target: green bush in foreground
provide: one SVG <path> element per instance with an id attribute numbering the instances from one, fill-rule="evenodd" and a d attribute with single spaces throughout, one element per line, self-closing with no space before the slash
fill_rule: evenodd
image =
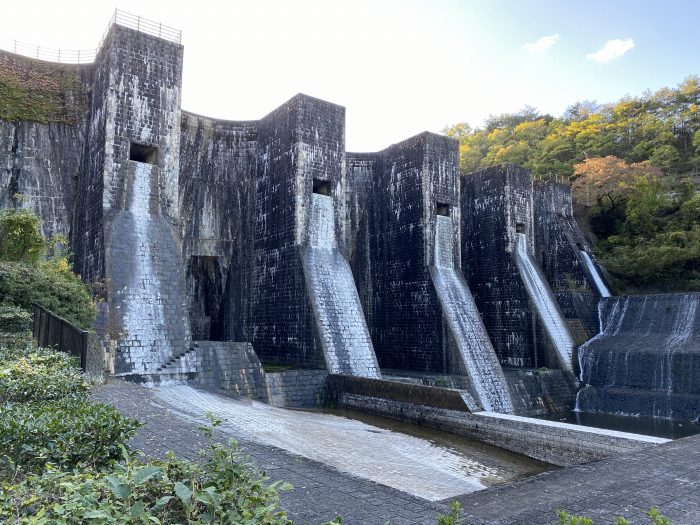
<path id="1" fill-rule="evenodd" d="M 268 485 L 267 480 L 256 468 L 241 458 L 235 442 L 231 441 L 228 445 L 214 445 L 202 464 L 176 459 L 172 454 L 164 461 L 140 462 L 124 450 L 122 460 L 114 463 L 112 469 L 95 473 L 87 470 L 71 472 L 50 469 L 40 475 L 32 475 L 17 483 L 0 483 L 0 522 L 11 519 L 16 525 L 73 524 L 90 523 L 96 525 L 150 523 L 158 524 L 185 523 L 194 525 L 215 523 L 225 525 L 291 525 L 286 514 L 279 509 L 279 491 L 289 489 L 289 485 L 276 482 Z"/>
<path id="2" fill-rule="evenodd" d="M 559 525 L 594 525 L 594 521 L 588 517 L 582 516 L 571 515 L 561 509 L 557 513 Z M 653 507 L 645 513 L 647 517 L 649 517 L 651 525 L 671 525 L 671 522 L 665 517 L 661 515 L 656 507 Z M 618 517 L 613 521 L 614 525 L 630 525 L 629 521 L 622 517 Z"/>
<path id="3" fill-rule="evenodd" d="M 93 404 L 86 400 L 66 399 L 58 401 L 43 403 L 7 403 L 0 406 L 0 471 L 11 472 L 41 472 L 48 463 L 55 467 L 70 470 L 77 468 L 95 468 L 108 466 L 112 461 L 120 457 L 123 445 L 133 436 L 140 425 L 137 421 L 125 418 L 114 408 L 103 404 Z"/>
<path id="4" fill-rule="evenodd" d="M 6 349 L 3 353 L 4 359 L 0 360 L 0 402 L 18 402 L 55 400 L 63 398 L 85 398 L 89 391 L 89 385 L 81 372 L 77 367 L 77 361 L 73 356 L 49 349 L 36 348 L 28 350 L 12 349 Z"/>

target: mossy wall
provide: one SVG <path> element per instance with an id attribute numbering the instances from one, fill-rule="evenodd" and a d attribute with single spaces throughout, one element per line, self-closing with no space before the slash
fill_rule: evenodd
<path id="1" fill-rule="evenodd" d="M 78 124 L 84 116 L 89 94 L 87 86 L 92 65 L 57 64 L 22 57 L 0 51 L 0 120 L 13 121 L 26 121 L 44 123 Z"/>

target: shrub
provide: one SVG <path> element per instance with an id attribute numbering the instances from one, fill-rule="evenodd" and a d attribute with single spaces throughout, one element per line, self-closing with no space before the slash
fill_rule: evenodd
<path id="1" fill-rule="evenodd" d="M 593 525 L 593 520 L 584 516 L 571 515 L 562 510 L 558 510 L 557 513 L 559 525 Z M 671 525 L 670 520 L 659 513 L 657 506 L 652 508 L 644 513 L 649 518 L 652 525 Z M 623 517 L 617 517 L 614 521 L 614 525 L 630 525 L 629 521 Z"/>
<path id="2" fill-rule="evenodd" d="M 0 402 L 15 402 L 53 400 L 69 397 L 78 399 L 87 397 L 89 386 L 78 367 L 75 358 L 67 354 L 52 350 L 39 348 L 31 350 L 23 355 L 11 354 L 0 362 Z"/>
<path id="3" fill-rule="evenodd" d="M 27 311 L 21 308 L 14 306 L 0 306 L 0 332 L 13 333 L 24 333 L 30 330 L 32 321 L 32 315 Z"/>
<path id="4" fill-rule="evenodd" d="M 89 329 L 94 321 L 96 313 L 95 305 L 84 284 L 77 275 L 72 272 L 64 259 L 41 262 L 35 265 L 15 262 L 0 262 L 0 297 L 3 297 L 5 302 L 27 309 L 35 302 L 84 329 Z"/>
<path id="5" fill-rule="evenodd" d="M 10 518 L 17 524 L 45 524 L 52 523 L 79 524 L 88 521 L 93 524 L 170 523 L 207 524 L 211 523 L 237 525 L 241 524 L 290 525 L 287 515 L 279 509 L 279 491 L 288 489 L 289 485 L 277 483 L 267 484 L 266 478 L 240 455 L 234 441 L 226 445 L 214 445 L 203 464 L 179 460 L 170 455 L 166 461 L 141 462 L 125 452 L 122 461 L 114 464 L 111 472 L 66 472 L 50 469 L 40 475 L 33 475 L 15 484 L 8 483 L 0 484 L 0 521 Z"/>
<path id="6" fill-rule="evenodd" d="M 140 425 L 137 421 L 125 418 L 115 409 L 103 404 L 92 404 L 86 400 L 67 399 L 53 402 L 35 403 L 8 403 L 0 406 L 0 465 L 6 471 L 37 472 L 43 470 L 46 464 L 69 470 L 81 467 L 101 468 L 121 456 L 122 447 Z"/>
<path id="7" fill-rule="evenodd" d="M 0 260 L 31 263 L 37 263 L 45 253 L 45 241 L 40 232 L 41 221 L 37 215 L 27 210 L 6 210 L 0 212 Z"/>

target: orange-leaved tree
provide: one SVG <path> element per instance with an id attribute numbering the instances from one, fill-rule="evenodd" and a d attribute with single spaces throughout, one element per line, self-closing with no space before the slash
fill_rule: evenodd
<path id="1" fill-rule="evenodd" d="M 613 210 L 625 202 L 633 187 L 635 180 L 641 177 L 649 180 L 661 177 L 662 173 L 660 169 L 647 163 L 628 163 L 614 156 L 587 158 L 584 162 L 574 164 L 572 188 L 574 199 L 578 202 L 587 206 L 599 205 L 602 210 L 609 211 Z"/>

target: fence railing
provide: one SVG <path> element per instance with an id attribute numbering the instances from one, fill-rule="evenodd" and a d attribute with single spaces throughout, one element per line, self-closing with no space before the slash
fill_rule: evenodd
<path id="1" fill-rule="evenodd" d="M 102 46 L 112 26 L 117 25 L 128 28 L 175 43 L 181 44 L 182 31 L 136 15 L 115 9 L 104 33 L 96 49 L 76 50 L 58 49 L 34 45 L 12 39 L 0 38 L 0 49 L 40 60 L 71 64 L 82 64 L 94 62 L 98 51 Z"/>
<path id="2" fill-rule="evenodd" d="M 144 18 L 143 17 L 115 9 L 114 13 L 108 25 L 108 27 L 98 48 L 98 50 L 112 25 L 118 25 L 136 30 L 140 32 L 179 44 L 181 43 L 182 31 L 162 24 L 162 23 Z"/>
<path id="3" fill-rule="evenodd" d="M 56 49 L 39 46 L 5 38 L 0 38 L 0 48 L 13 53 L 26 56 L 40 60 L 47 61 L 71 64 L 82 64 L 94 62 L 96 55 L 96 49 L 84 50 L 78 50 Z"/>
<path id="4" fill-rule="evenodd" d="M 68 353 L 79 358 L 81 368 L 86 371 L 89 332 L 79 328 L 52 312 L 33 302 L 32 307 L 33 317 L 32 334 L 38 345 L 42 347 L 52 347 L 60 351 Z"/>

